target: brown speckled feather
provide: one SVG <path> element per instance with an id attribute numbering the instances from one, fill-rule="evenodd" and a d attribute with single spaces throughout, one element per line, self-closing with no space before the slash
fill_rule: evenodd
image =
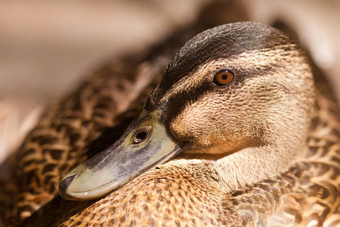
<path id="1" fill-rule="evenodd" d="M 280 225 L 285 226 L 289 223 L 294 223 L 294 225 L 307 226 L 339 226 L 340 222 L 340 127 L 339 108 L 335 100 L 329 94 L 329 87 L 324 84 L 317 84 L 319 89 L 317 96 L 316 110 L 311 127 L 310 135 L 307 141 L 309 150 L 304 159 L 289 171 L 283 175 L 283 178 L 290 180 L 292 185 L 290 190 L 281 197 L 280 202 L 281 204 L 270 220 L 275 227 Z"/>
<path id="2" fill-rule="evenodd" d="M 27 224 L 34 227 L 39 223 L 46 223 L 43 225 L 68 226 L 93 226 L 97 224 L 122 226 L 163 225 L 171 226 L 175 225 L 240 226 L 265 226 L 268 222 L 272 226 L 338 226 L 340 219 L 340 156 L 339 135 L 340 129 L 337 104 L 328 96 L 324 96 L 319 92 L 316 106 L 316 110 L 308 142 L 309 150 L 303 161 L 299 162 L 287 172 L 276 178 L 264 181 L 230 193 L 224 193 L 220 186 L 217 174 L 213 172 L 205 172 L 211 164 L 208 160 L 204 165 L 194 165 L 188 166 L 180 164 L 174 165 L 166 164 L 145 173 L 120 189 L 95 202 L 76 202 L 64 201 L 59 198 L 55 198 L 32 217 Z"/>
<path id="3" fill-rule="evenodd" d="M 148 95 L 154 85 L 151 81 L 159 75 L 168 61 L 163 58 L 141 64 L 137 63 L 116 61 L 106 69 L 96 73 L 96 76 L 90 78 L 82 84 L 78 90 L 62 101 L 48 109 L 37 126 L 26 139 L 24 144 L 15 158 L 14 171 L 12 178 L 13 190 L 8 187 L 11 200 L 9 202 L 11 223 L 16 224 L 18 220 L 23 220 L 42 205 L 53 198 L 57 192 L 61 177 L 77 165 L 105 147 L 108 143 L 107 139 L 99 137 L 104 133 L 108 137 L 117 138 L 126 125 L 140 110 L 140 103 L 137 111 L 134 104 L 123 117 L 116 118 L 142 91 Z M 132 77 L 136 75 L 136 71 L 138 80 Z"/>

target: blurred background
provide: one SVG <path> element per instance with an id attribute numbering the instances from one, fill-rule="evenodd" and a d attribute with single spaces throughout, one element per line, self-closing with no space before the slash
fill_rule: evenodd
<path id="1" fill-rule="evenodd" d="M 331 83 L 339 101 L 340 98 L 340 39 L 340 0 L 288 0 L 284 1 L 276 0 L 174 0 L 170 1 L 152 0 L 109 0 L 85 1 L 76 0 L 68 1 L 28 0 L 24 1 L 10 0 L 0 0 L 0 163 L 19 146 L 26 133 L 33 127 L 43 108 L 68 92 L 81 82 L 81 79 L 102 64 L 119 55 L 145 50 L 180 28 L 195 22 L 203 9 L 216 3 L 226 5 L 230 4 L 239 10 L 233 13 L 243 15 L 232 15 L 243 20 L 257 21 L 289 29 L 295 37 L 311 56 L 316 65 L 324 72 L 327 78 Z M 226 19 L 225 23 L 231 22 Z"/>

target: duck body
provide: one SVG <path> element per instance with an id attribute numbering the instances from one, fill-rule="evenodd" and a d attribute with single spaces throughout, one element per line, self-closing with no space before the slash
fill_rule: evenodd
<path id="1" fill-rule="evenodd" d="M 177 159 L 157 167 L 143 174 L 117 190 L 97 201 L 80 202 L 66 201 L 58 198 L 45 205 L 41 211 L 34 214 L 28 221 L 27 225 L 32 226 L 41 223 L 58 226 L 81 226 L 101 224 L 108 226 L 177 226 L 199 226 L 203 225 L 212 226 L 306 226 L 310 224 L 317 226 L 337 226 L 339 222 L 339 149 L 337 129 L 329 128 L 329 124 L 336 125 L 338 121 L 337 112 L 337 106 L 329 98 L 318 93 L 315 113 L 311 133 L 307 140 L 308 146 L 308 151 L 302 160 L 294 165 L 287 171 L 280 175 L 227 193 L 221 182 L 222 178 L 214 169 L 214 161 L 208 160 L 192 160 L 190 164 L 185 160 Z"/>
<path id="2" fill-rule="evenodd" d="M 24 222 L 30 227 L 38 224 L 60 226 L 102 225 L 107 226 L 161 226 L 165 225 L 212 226 L 336 226 L 340 224 L 340 123 L 337 104 L 331 97 L 323 94 L 326 90 L 323 83 L 317 84 L 315 91 L 310 67 L 303 53 L 289 38 L 277 30 L 258 23 L 244 22 L 216 27 L 200 34 L 184 45 L 166 69 L 161 80 L 147 101 L 140 115 L 119 141 L 137 141 L 136 143 L 118 142 L 103 153 L 99 154 L 66 175 L 70 168 L 86 159 L 83 151 L 65 158 L 74 163 L 63 170 L 61 175 L 66 176 L 59 187 L 62 198 L 78 200 L 101 198 L 90 201 L 67 201 L 55 196 L 55 188 L 44 198 L 45 204 Z M 152 141 L 155 126 L 142 137 L 139 130 L 155 118 L 164 127 L 171 143 L 176 144 L 176 155 L 170 161 L 161 163 L 159 158 L 147 169 L 135 172 L 128 169 L 119 174 L 135 174 L 126 181 L 118 182 L 119 186 L 111 187 L 111 182 L 118 181 L 110 173 L 109 165 L 116 160 L 117 154 L 131 154 L 129 147 L 138 145 L 136 155 L 155 149 L 147 141 Z M 148 70 L 149 82 L 156 81 L 159 70 Z M 99 179 L 96 170 L 107 175 L 104 179 Z M 109 84 L 104 80 L 98 80 L 97 88 L 101 84 Z M 98 106 L 93 106 L 86 111 L 99 110 Z M 99 106 L 108 109 L 113 108 L 110 104 Z M 121 121 L 114 113 L 107 118 L 115 118 Z M 148 154 L 141 156 L 154 161 Z M 54 183 L 62 178 L 54 176 Z M 71 125 L 78 127 L 74 118 Z M 232 80 L 224 81 L 228 76 L 232 76 Z M 106 95 L 103 91 L 97 100 Z M 77 95 L 84 95 L 84 88 Z M 99 134 L 102 130 L 94 130 Z M 75 159 L 82 156 L 82 160 Z"/>

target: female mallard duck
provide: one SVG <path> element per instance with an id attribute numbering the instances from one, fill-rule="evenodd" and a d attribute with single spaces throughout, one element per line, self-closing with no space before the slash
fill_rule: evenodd
<path id="1" fill-rule="evenodd" d="M 311 69 L 304 54 L 290 39 L 278 30 L 258 23 L 243 22 L 224 25 L 203 32 L 185 44 L 166 69 L 161 80 L 147 101 L 140 115 L 129 127 L 120 139 L 106 149 L 67 174 L 61 182 L 59 188 L 60 195 L 65 199 L 86 200 L 105 197 L 99 200 L 84 202 L 67 201 L 56 198 L 48 203 L 27 220 L 26 224 L 35 225 L 39 223 L 68 226 L 83 225 L 170 225 L 262 226 L 271 225 L 335 226 L 340 224 L 340 127 L 336 104 L 315 89 Z M 45 147 L 51 161 L 55 159 L 76 163 L 77 154 L 68 151 L 68 157 L 56 151 L 63 145 L 58 143 L 58 147 Z M 81 116 L 77 119 L 64 117 L 72 123 L 69 128 L 56 130 L 64 135 L 73 133 L 73 128 L 80 128 L 86 122 Z M 78 134 L 70 144 L 83 147 Z M 80 107 L 88 113 L 78 113 L 82 116 L 93 116 L 86 107 Z M 43 172 L 47 174 L 54 166 L 49 168 L 45 166 Z M 52 122 L 44 122 L 50 127 L 54 127 Z M 56 192 L 52 187 L 50 198 Z M 48 145 L 51 141 L 51 137 L 46 137 Z M 65 172 L 61 165 L 58 171 Z"/>

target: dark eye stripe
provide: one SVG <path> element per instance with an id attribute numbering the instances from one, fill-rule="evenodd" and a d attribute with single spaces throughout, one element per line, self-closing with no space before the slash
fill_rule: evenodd
<path id="1" fill-rule="evenodd" d="M 192 103 L 196 102 L 206 95 L 210 92 L 214 90 L 214 86 L 211 86 L 211 82 L 210 81 L 206 81 L 202 83 L 199 86 L 192 89 L 182 91 L 178 93 L 174 94 L 169 97 L 169 101 L 167 105 L 167 106 L 171 106 L 171 108 L 167 108 L 165 112 L 165 117 L 168 122 L 170 122 L 180 114 L 188 103 Z"/>

